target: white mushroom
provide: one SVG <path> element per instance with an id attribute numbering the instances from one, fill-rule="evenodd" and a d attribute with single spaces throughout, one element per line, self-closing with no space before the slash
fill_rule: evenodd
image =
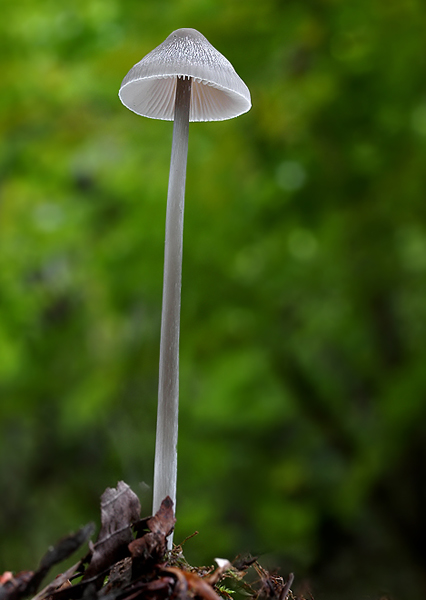
<path id="1" fill-rule="evenodd" d="M 165 41 L 147 55 L 131 69 L 123 80 L 119 93 L 120 101 L 132 111 L 146 117 L 174 121 L 167 203 L 162 315 L 161 330 L 159 382 L 153 499 L 153 513 L 157 512 L 163 499 L 168 496 L 176 503 L 178 405 L 179 393 L 179 348 L 183 223 L 189 121 L 219 121 L 235 117 L 248 111 L 251 107 L 250 92 L 227 59 L 214 48 L 203 35 L 194 29 L 179 29 L 170 34 Z M 170 535 L 168 542 L 170 548 L 173 542 Z"/>
<path id="2" fill-rule="evenodd" d="M 131 69 L 123 80 L 119 93 L 120 99 L 125 106 L 137 114 L 156 119 L 175 120 L 175 101 L 177 80 L 192 78 L 192 93 L 189 114 L 189 121 L 220 121 L 238 116 L 248 111 L 251 106 L 250 92 L 229 61 L 211 45 L 203 35 L 194 29 L 179 29 L 168 36 L 166 40 L 147 55 Z"/>

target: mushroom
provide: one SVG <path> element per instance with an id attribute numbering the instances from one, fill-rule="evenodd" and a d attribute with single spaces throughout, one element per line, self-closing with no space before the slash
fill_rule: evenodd
<path id="1" fill-rule="evenodd" d="M 184 200 L 185 188 L 189 121 L 218 121 L 233 118 L 248 111 L 251 107 L 250 92 L 227 59 L 215 49 L 201 33 L 194 29 L 184 28 L 172 32 L 164 42 L 148 54 L 130 70 L 123 80 L 119 93 L 120 100 L 128 108 L 137 114 L 151 118 L 174 121 L 167 203 L 160 355 L 158 403 L 153 495 L 153 515 L 157 512 L 163 499 L 168 495 L 176 504 L 178 403 L 179 395 L 179 344 Z M 169 535 L 168 544 L 171 549 L 172 541 Z"/>

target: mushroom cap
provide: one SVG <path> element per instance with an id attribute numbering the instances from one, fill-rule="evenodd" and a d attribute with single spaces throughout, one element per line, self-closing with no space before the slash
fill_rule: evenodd
<path id="1" fill-rule="evenodd" d="M 250 92 L 229 61 L 211 45 L 205 37 L 195 29 L 185 28 L 176 30 L 167 37 L 165 41 L 148 54 L 130 70 L 123 80 L 119 93 L 120 100 L 128 108 L 139 115 L 164 120 L 174 120 L 176 81 L 178 77 L 193 77 L 189 121 L 218 121 L 233 118 L 248 111 L 251 107 Z"/>

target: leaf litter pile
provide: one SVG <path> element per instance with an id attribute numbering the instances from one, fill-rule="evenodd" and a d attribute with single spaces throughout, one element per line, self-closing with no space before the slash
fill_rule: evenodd
<path id="1" fill-rule="evenodd" d="M 181 546 L 174 546 L 173 550 L 167 551 L 166 537 L 173 531 L 175 520 L 172 500 L 167 497 L 156 514 L 151 517 L 140 519 L 140 500 L 125 482 L 120 481 L 116 488 L 107 488 L 101 498 L 101 528 L 95 544 L 90 541 L 95 529 L 94 524 L 88 524 L 75 533 L 63 538 L 45 554 L 37 570 L 17 573 L 6 572 L 0 575 L 0 600 L 20 600 L 26 598 L 39 600 L 231 600 L 234 593 L 256 600 L 297 600 L 290 589 L 293 579 L 292 573 L 287 580 L 269 573 L 253 558 L 237 558 L 233 564 L 224 559 L 216 559 L 217 567 L 191 567 L 185 559 Z M 79 561 L 39 591 L 42 583 L 51 568 L 69 557 L 89 540 L 90 551 Z"/>

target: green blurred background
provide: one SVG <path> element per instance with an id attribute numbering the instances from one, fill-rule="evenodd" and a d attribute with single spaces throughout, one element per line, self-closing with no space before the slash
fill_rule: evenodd
<path id="1" fill-rule="evenodd" d="M 253 109 L 230 122 L 191 124 L 186 201 L 181 332 L 181 393 L 176 543 L 197 530 L 201 533 L 185 545 L 186 558 L 200 564 L 246 552 L 259 555 L 265 565 L 296 573 L 295 589 L 311 589 L 315 598 L 352 600 L 383 595 L 418 600 L 426 598 L 426 433 L 426 6 L 422 0 L 179 0 L 0 0 L 0 493 L 0 571 L 34 568 L 49 545 L 91 519 L 99 522 L 99 496 L 122 478 L 141 496 L 144 516 L 150 514 L 154 446 L 165 213 L 172 124 L 138 117 L 123 107 L 116 96 L 122 79 L 132 65 L 179 27 L 198 28 L 232 63 L 252 92 Z"/>

